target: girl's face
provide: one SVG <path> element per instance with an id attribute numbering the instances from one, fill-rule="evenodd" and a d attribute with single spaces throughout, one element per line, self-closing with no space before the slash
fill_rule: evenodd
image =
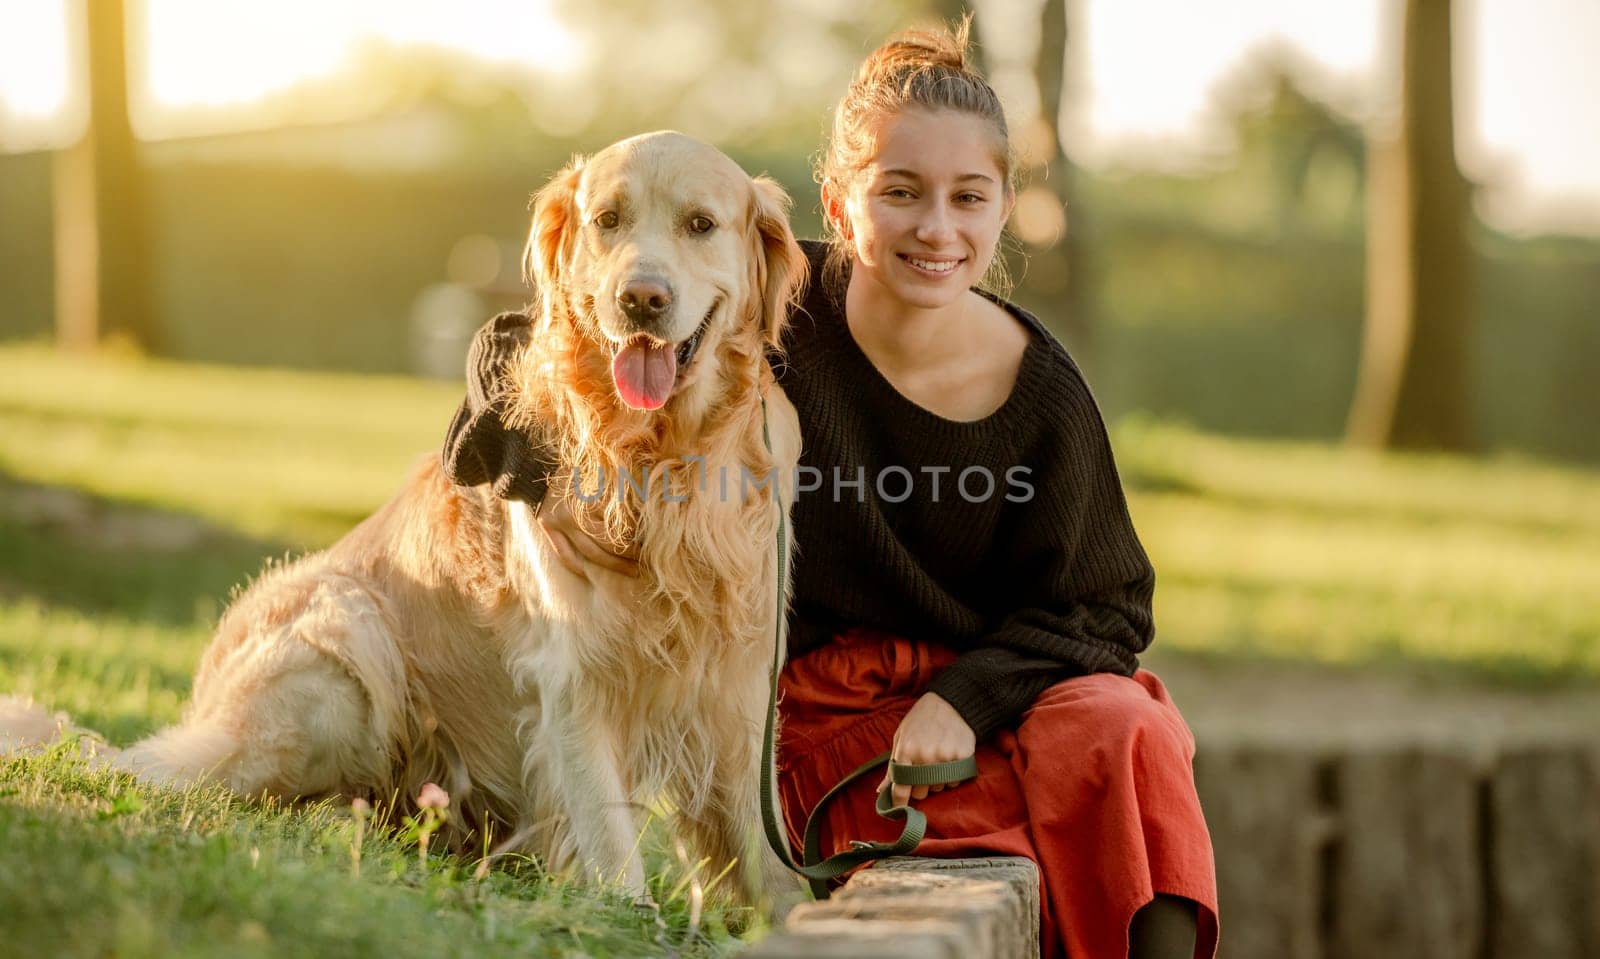
<path id="1" fill-rule="evenodd" d="M 990 122 L 972 113 L 914 108 L 884 120 L 878 131 L 877 154 L 856 176 L 841 211 L 834 207 L 833 216 L 844 215 L 855 256 L 855 275 L 907 306 L 931 310 L 952 304 L 980 281 L 991 262 L 1012 201 L 995 154 L 996 131 Z"/>

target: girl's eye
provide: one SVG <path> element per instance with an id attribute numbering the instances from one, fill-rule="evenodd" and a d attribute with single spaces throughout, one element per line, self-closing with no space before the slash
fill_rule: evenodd
<path id="1" fill-rule="evenodd" d="M 983 203 L 985 198 L 982 195 L 971 193 L 964 193 L 956 198 L 961 203 L 970 204 Z"/>
<path id="2" fill-rule="evenodd" d="M 885 196 L 898 199 L 911 198 L 913 195 L 911 191 L 903 187 L 891 187 L 885 191 Z"/>
<path id="3" fill-rule="evenodd" d="M 715 228 L 715 224 L 709 217 L 702 215 L 698 215 L 689 220 L 689 229 L 691 233 L 698 235 L 704 234 L 709 232 Z"/>
<path id="4" fill-rule="evenodd" d="M 593 222 L 602 229 L 613 229 L 617 227 L 619 220 L 618 214 L 614 211 L 603 211 L 596 216 Z"/>

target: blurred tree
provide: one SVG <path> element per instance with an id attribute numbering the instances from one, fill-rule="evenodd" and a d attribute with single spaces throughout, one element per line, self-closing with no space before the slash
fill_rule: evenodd
<path id="1" fill-rule="evenodd" d="M 148 301 L 149 254 L 144 223 L 138 147 L 132 131 L 128 108 L 125 3 L 121 0 L 85 0 L 88 46 L 89 118 L 82 139 L 56 154 L 53 170 L 57 335 L 60 345 L 74 349 L 90 349 L 108 335 L 122 335 L 148 350 L 160 346 Z"/>
<path id="2" fill-rule="evenodd" d="M 1336 106 L 1312 93 L 1302 56 L 1287 48 L 1272 46 L 1254 54 L 1228 77 L 1218 98 L 1237 144 L 1237 164 L 1226 175 L 1239 189 L 1269 201 L 1269 221 L 1261 225 L 1282 235 L 1295 230 L 1356 230 L 1360 224 L 1360 202 L 1364 188 L 1366 137 L 1363 129 Z M 1243 198 L 1231 197 L 1237 205 Z"/>
<path id="3" fill-rule="evenodd" d="M 1068 212 L 1064 228 L 1055 241 L 1044 239 L 1034 245 L 1033 285 L 1042 292 L 1056 292 L 1060 307 L 1057 317 L 1080 365 L 1094 367 L 1094 350 L 1090 256 L 1091 224 L 1082 206 L 1074 202 L 1074 185 L 1079 173 L 1065 152 L 1061 116 L 1070 93 L 1066 67 L 1073 21 L 1080 22 L 1078 4 L 1069 0 L 1044 0 L 1039 21 L 1040 44 L 1034 70 L 1040 98 L 1036 140 L 1042 155 L 1035 158 L 1044 170 L 1043 186 L 1051 192 L 1058 208 Z"/>
<path id="4" fill-rule="evenodd" d="M 1466 450 L 1472 443 L 1469 378 L 1471 263 L 1465 237 L 1469 192 L 1454 155 L 1451 36 L 1451 0 L 1406 0 L 1402 37 L 1400 106 L 1397 136 L 1371 138 L 1367 259 L 1367 322 L 1359 375 L 1346 429 L 1348 441 L 1367 446 Z"/>
<path id="5" fill-rule="evenodd" d="M 1069 30 L 1078 5 L 1072 0 L 1044 0 L 1035 8 L 1020 8 L 1007 4 L 964 3 L 959 0 L 935 0 L 934 12 L 951 23 L 975 12 L 975 26 L 979 39 L 994 37 L 993 31 L 1036 26 L 1038 41 L 1026 70 L 1035 88 L 1030 110 L 1007 104 L 1013 143 L 1029 172 L 1010 227 L 1023 244 L 1025 288 L 1021 292 L 1062 332 L 1080 366 L 1093 366 L 1092 297 L 1088 267 L 1090 226 L 1082 207 L 1072 203 L 1077 171 L 1065 152 L 1061 122 L 1064 104 L 1071 95 L 1067 71 Z M 975 66 L 994 82 L 1002 65 L 986 61 L 983 46 L 977 46 Z"/>
<path id="6" fill-rule="evenodd" d="M 909 14 L 927 10 L 927 0 L 892 0 L 875 4 L 819 3 L 791 0 L 756 5 L 735 0 L 610 0 L 606 3 L 558 0 L 554 11 L 590 52 L 589 63 L 569 76 L 550 79 L 536 95 L 536 121 L 553 136 L 582 132 L 591 143 L 670 125 L 737 152 L 793 150 L 798 142 L 806 154 L 816 149 L 831 104 L 840 97 L 861 53 L 904 22 Z"/>

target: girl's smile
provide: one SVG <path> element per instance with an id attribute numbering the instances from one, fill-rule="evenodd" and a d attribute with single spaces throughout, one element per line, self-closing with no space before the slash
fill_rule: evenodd
<path id="1" fill-rule="evenodd" d="M 921 255 L 903 254 L 899 257 L 917 270 L 934 277 L 939 278 L 951 273 L 964 261 L 960 259 L 951 259 Z"/>

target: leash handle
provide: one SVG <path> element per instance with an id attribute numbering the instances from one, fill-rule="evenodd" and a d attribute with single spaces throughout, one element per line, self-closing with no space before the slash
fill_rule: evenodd
<path id="1" fill-rule="evenodd" d="M 910 805 L 894 805 L 892 798 L 892 785 L 933 785 L 975 778 L 978 772 L 975 756 L 969 756 L 958 760 L 929 764 L 906 764 L 891 761 L 888 751 L 866 762 L 846 776 L 821 798 L 808 817 L 804 837 L 803 864 L 797 871 L 807 879 L 816 898 L 825 900 L 829 895 L 828 882 L 866 862 L 913 852 L 926 833 L 926 815 Z M 875 809 L 880 817 L 905 822 L 901 834 L 893 843 L 850 840 L 851 849 L 823 860 L 820 834 L 826 808 L 850 784 L 867 773 L 885 764 L 889 765 L 889 779 L 879 788 Z"/>
<path id="2" fill-rule="evenodd" d="M 866 862 L 912 852 L 926 834 L 926 816 L 909 805 L 893 805 L 890 785 L 932 785 L 974 778 L 978 772 L 975 756 L 934 764 L 893 763 L 887 751 L 852 771 L 824 795 L 807 818 L 801 862 L 795 863 L 784 829 L 780 825 L 782 816 L 773 784 L 776 748 L 775 738 L 779 677 L 782 665 L 783 629 L 787 608 L 788 570 L 787 514 L 779 497 L 776 543 L 777 579 L 778 588 L 769 699 L 763 739 L 760 781 L 760 797 L 764 834 L 769 845 L 786 867 L 806 878 L 816 899 L 829 898 L 828 882 Z M 822 859 L 820 835 L 823 813 L 830 802 L 852 782 L 887 762 L 890 778 L 879 791 L 875 808 L 880 817 L 905 822 L 900 836 L 894 843 L 851 841 L 853 849 Z M 762 398 L 763 439 L 770 456 L 772 451 L 765 398 Z"/>

